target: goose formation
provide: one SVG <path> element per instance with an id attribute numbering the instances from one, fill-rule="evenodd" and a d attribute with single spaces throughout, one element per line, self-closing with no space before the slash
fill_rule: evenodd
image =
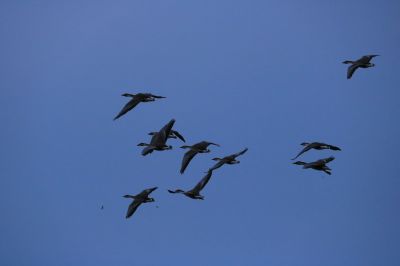
<path id="1" fill-rule="evenodd" d="M 207 170 L 205 176 L 190 190 L 177 189 L 173 190 L 169 189 L 167 191 L 172 194 L 182 194 L 192 199 L 197 199 L 204 200 L 204 196 L 200 193 L 210 181 L 214 171 L 220 168 L 224 165 L 231 165 L 241 163 L 236 158 L 243 155 L 248 151 L 247 147 L 238 152 L 221 158 L 217 157 L 213 158 L 216 163 Z M 142 157 L 148 155 L 155 151 L 162 151 L 171 150 L 173 147 L 167 144 L 168 139 L 178 139 L 185 143 L 186 141 L 182 134 L 173 129 L 176 119 L 172 119 L 158 131 L 147 133 L 151 136 L 150 143 L 140 143 L 136 146 L 144 147 L 141 153 Z M 179 173 L 183 175 L 187 168 L 196 155 L 204 153 L 211 153 L 209 146 L 221 147 L 216 143 L 204 140 L 192 145 L 184 145 L 179 148 L 187 150 L 183 156 Z M 125 104 L 121 110 L 113 119 L 116 120 L 128 113 L 140 103 L 152 102 L 167 97 L 155 95 L 151 93 L 139 93 L 135 94 L 125 93 L 122 96 L 131 98 L 129 102 Z M 130 218 L 143 203 L 155 202 L 154 198 L 148 196 L 159 187 L 153 187 L 144 190 L 138 194 L 134 195 L 125 195 L 122 197 L 132 199 L 125 216 L 126 218 Z M 323 172 L 331 176 L 332 169 L 326 165 L 336 159 L 331 156 L 329 157 L 310 162 L 296 161 L 292 164 L 299 165 L 304 169 L 311 169 Z M 368 68 L 376 66 L 370 62 L 374 57 L 379 55 L 365 55 L 356 61 L 346 60 L 342 64 L 350 64 L 347 71 L 347 79 L 351 79 L 355 71 L 359 68 Z M 295 160 L 299 157 L 311 150 L 321 150 L 342 151 L 339 147 L 321 142 L 304 142 L 300 145 L 305 147 L 291 160 Z M 105 208 L 101 206 L 102 211 Z"/>

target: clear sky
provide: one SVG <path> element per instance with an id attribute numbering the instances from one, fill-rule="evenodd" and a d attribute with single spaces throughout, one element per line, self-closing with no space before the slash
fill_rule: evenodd
<path id="1" fill-rule="evenodd" d="M 199 265 L 350 266 L 400 266 L 400 165 L 397 157 L 399 153 L 400 75 L 400 1 L 339 1 L 258 0 L 251 1 L 213 0 L 192 1 L 150 0 L 103 1 L 5 1 L 0 1 L 0 112 L 1 126 L 0 231 L 0 265 L 14 266 L 125 265 Z M 212 153 L 200 155 L 192 161 L 184 175 L 178 174 L 183 152 L 180 141 L 170 140 L 173 150 L 142 157 L 137 143 L 149 141 L 148 132 L 158 130 L 172 118 L 176 119 L 175 128 L 186 137 L 188 145 L 205 139 L 222 145 L 212 148 Z M 203 192 L 205 201 L 195 201 L 180 195 L 169 194 L 166 189 L 191 188 L 214 162 L 210 159 L 237 152 L 245 147 L 249 148 L 239 164 L 218 169 Z M 310 151 L 300 158 L 306 162 L 333 155 L 337 159 L 331 163 L 332 176 L 291 164 L 303 141 L 322 141 L 342 147 L 342 151 Z M 143 104 L 117 121 L 112 120 L 126 102 L 125 93 L 149 92 L 168 97 L 156 102 Z M 156 202 L 142 205 L 131 219 L 124 219 L 130 201 L 121 195 L 134 194 L 153 186 L 160 188 L 152 194 Z M 357 59 L 365 54 L 381 54 L 373 60 L 377 67 L 359 70 L 347 81 L 344 60 Z"/>

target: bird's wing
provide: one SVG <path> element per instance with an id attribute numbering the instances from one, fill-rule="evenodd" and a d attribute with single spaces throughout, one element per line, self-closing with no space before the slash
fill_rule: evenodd
<path id="1" fill-rule="evenodd" d="M 136 210 L 141 204 L 142 202 L 141 200 L 137 200 L 135 199 L 129 206 L 126 214 L 126 218 L 128 218 L 132 216 Z"/>
<path id="2" fill-rule="evenodd" d="M 163 143 L 161 144 L 165 144 L 169 135 L 170 135 L 171 131 L 172 128 L 175 122 L 175 120 L 173 119 L 161 129 L 157 135 L 161 138 L 160 141 L 162 140 Z"/>
<path id="3" fill-rule="evenodd" d="M 151 146 L 146 146 L 142 151 L 142 153 L 140 153 L 144 156 L 145 156 L 153 152 L 154 150 L 155 149 Z"/>
<path id="4" fill-rule="evenodd" d="M 140 99 L 137 97 L 133 97 L 133 99 L 128 102 L 122 109 L 114 119 L 115 120 L 122 116 L 131 110 L 135 107 L 140 103 Z"/>
<path id="5" fill-rule="evenodd" d="M 185 170 L 189 164 L 190 162 L 194 157 L 197 153 L 197 152 L 193 150 L 189 150 L 189 151 L 185 153 L 182 161 L 180 173 L 183 174 Z"/>
<path id="6" fill-rule="evenodd" d="M 185 142 L 185 139 L 184 138 L 178 131 L 172 130 L 172 133 L 177 137 L 184 142 Z"/>
<path id="7" fill-rule="evenodd" d="M 159 187 L 152 187 L 154 188 L 149 188 L 144 190 L 140 193 L 137 195 L 136 196 L 136 197 L 141 198 L 147 198 L 149 195 L 151 193 Z"/>
<path id="8" fill-rule="evenodd" d="M 237 153 L 232 155 L 232 156 L 236 158 L 237 157 L 241 155 L 242 155 L 247 152 L 248 148 L 245 148 L 245 149 Z"/>
<path id="9" fill-rule="evenodd" d="M 359 66 L 358 64 L 353 64 L 348 67 L 347 75 L 347 79 L 350 79 L 351 78 L 353 74 Z"/>
<path id="10" fill-rule="evenodd" d="M 167 97 L 154 95 L 153 94 L 149 94 L 150 97 L 161 99 L 161 98 L 165 98 Z"/>
<path id="11" fill-rule="evenodd" d="M 358 60 L 357 61 L 358 63 L 363 64 L 368 64 L 371 60 L 372 58 L 378 56 L 376 55 L 366 55 L 364 56 Z"/>
<path id="12" fill-rule="evenodd" d="M 330 148 L 329 149 L 338 151 L 342 151 L 341 150 L 339 147 L 332 145 L 328 145 L 330 144 L 326 145 Z"/>
<path id="13" fill-rule="evenodd" d="M 335 158 L 331 156 L 331 157 L 326 158 L 317 160 L 317 161 L 309 163 L 308 165 L 311 166 L 322 166 L 334 160 Z"/>
<path id="14" fill-rule="evenodd" d="M 159 132 L 155 132 L 152 136 L 150 143 L 150 145 L 155 146 L 160 145 L 158 144 L 162 145 L 164 144 L 164 140 L 163 136 Z"/>
<path id="15" fill-rule="evenodd" d="M 297 156 L 292 159 L 293 160 L 297 159 L 299 156 L 308 151 L 312 148 L 310 145 L 308 145 L 300 151 L 297 155 Z"/>
<path id="16" fill-rule="evenodd" d="M 322 161 L 326 164 L 334 160 L 336 158 L 332 156 L 324 159 L 321 159 L 321 161 Z"/>
<path id="17" fill-rule="evenodd" d="M 206 141 L 202 141 L 194 145 L 193 146 L 199 149 L 203 149 L 202 150 L 207 148 L 210 145 L 214 145 L 219 147 L 221 145 L 211 142 Z"/>
<path id="18" fill-rule="evenodd" d="M 205 176 L 200 180 L 192 190 L 193 191 L 197 192 L 198 193 L 204 188 L 209 181 L 212 175 L 212 171 L 210 169 Z"/>
<path id="19" fill-rule="evenodd" d="M 209 171 L 213 171 L 219 168 L 224 165 L 226 161 L 222 159 L 223 160 L 219 160 L 213 167 L 209 169 Z"/>

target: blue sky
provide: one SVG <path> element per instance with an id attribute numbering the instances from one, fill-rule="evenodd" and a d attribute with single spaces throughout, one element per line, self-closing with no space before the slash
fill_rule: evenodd
<path id="1" fill-rule="evenodd" d="M 398 209 L 400 198 L 400 167 L 396 158 L 399 146 L 399 91 L 400 3 L 396 1 L 207 1 L 0 1 L 0 84 L 1 152 L 0 207 L 2 211 L 0 249 L 0 265 L 201 265 L 397 266 L 400 262 L 400 215 Z M 176 119 L 175 128 L 185 136 L 189 144 L 204 140 L 220 143 L 221 147 L 212 147 L 212 153 L 197 156 L 183 175 L 178 174 L 183 152 L 180 141 L 170 140 L 173 150 L 142 157 L 136 144 L 150 140 L 146 133 L 160 128 L 172 118 Z M 249 148 L 239 164 L 218 169 L 203 192 L 205 201 L 197 201 L 168 193 L 166 189 L 192 187 L 212 164 L 211 158 L 236 152 L 245 147 Z M 310 151 L 300 158 L 306 162 L 334 155 L 332 176 L 292 165 L 290 159 L 300 150 L 302 141 L 322 141 L 342 147 L 342 152 Z M 141 105 L 117 121 L 111 121 L 128 99 L 120 96 L 124 92 L 150 92 L 168 97 L 156 102 Z M 141 206 L 131 219 L 124 218 L 129 201 L 121 195 L 134 194 L 153 185 L 160 188 L 152 194 L 157 202 Z M 357 71 L 351 80 L 346 80 L 346 67 L 341 61 L 358 58 L 365 54 L 381 54 L 374 61 L 376 67 Z"/>

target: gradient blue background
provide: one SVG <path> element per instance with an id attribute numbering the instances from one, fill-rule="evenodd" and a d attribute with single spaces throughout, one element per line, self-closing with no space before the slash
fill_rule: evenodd
<path id="1" fill-rule="evenodd" d="M 0 1 L 0 86 L 1 152 L 0 207 L 1 211 L 0 264 L 9 266 L 40 265 L 213 265 L 400 266 L 400 165 L 398 159 L 400 130 L 399 121 L 400 1 L 231 1 L 182 1 L 160 0 L 108 1 L 12 1 Z M 142 157 L 137 143 L 150 140 L 146 133 L 160 128 L 172 118 L 177 120 L 175 126 L 191 144 L 205 139 L 222 144 L 220 148 L 212 147 L 213 153 L 196 157 L 182 177 L 178 172 L 183 152 L 180 141 L 170 140 L 173 150 Z M 196 201 L 166 193 L 167 188 L 190 188 L 203 176 L 203 172 L 214 163 L 211 158 L 236 152 L 245 147 L 250 149 L 239 165 L 220 168 L 203 192 L 206 201 Z M 306 162 L 333 155 L 333 176 L 292 165 L 290 159 L 300 150 L 302 141 L 324 141 L 341 147 L 343 152 L 311 151 L 300 158 Z M 125 92 L 149 92 L 169 97 L 153 103 L 143 104 L 116 122 L 111 120 L 128 100 L 120 95 Z M 128 193 L 135 194 L 150 186 L 160 186 L 153 194 L 157 202 L 141 206 L 130 220 L 123 218 L 130 201 L 120 196 Z M 351 80 L 346 80 L 346 67 L 341 61 L 375 53 L 383 55 L 374 59 L 376 68 L 358 70 Z"/>

